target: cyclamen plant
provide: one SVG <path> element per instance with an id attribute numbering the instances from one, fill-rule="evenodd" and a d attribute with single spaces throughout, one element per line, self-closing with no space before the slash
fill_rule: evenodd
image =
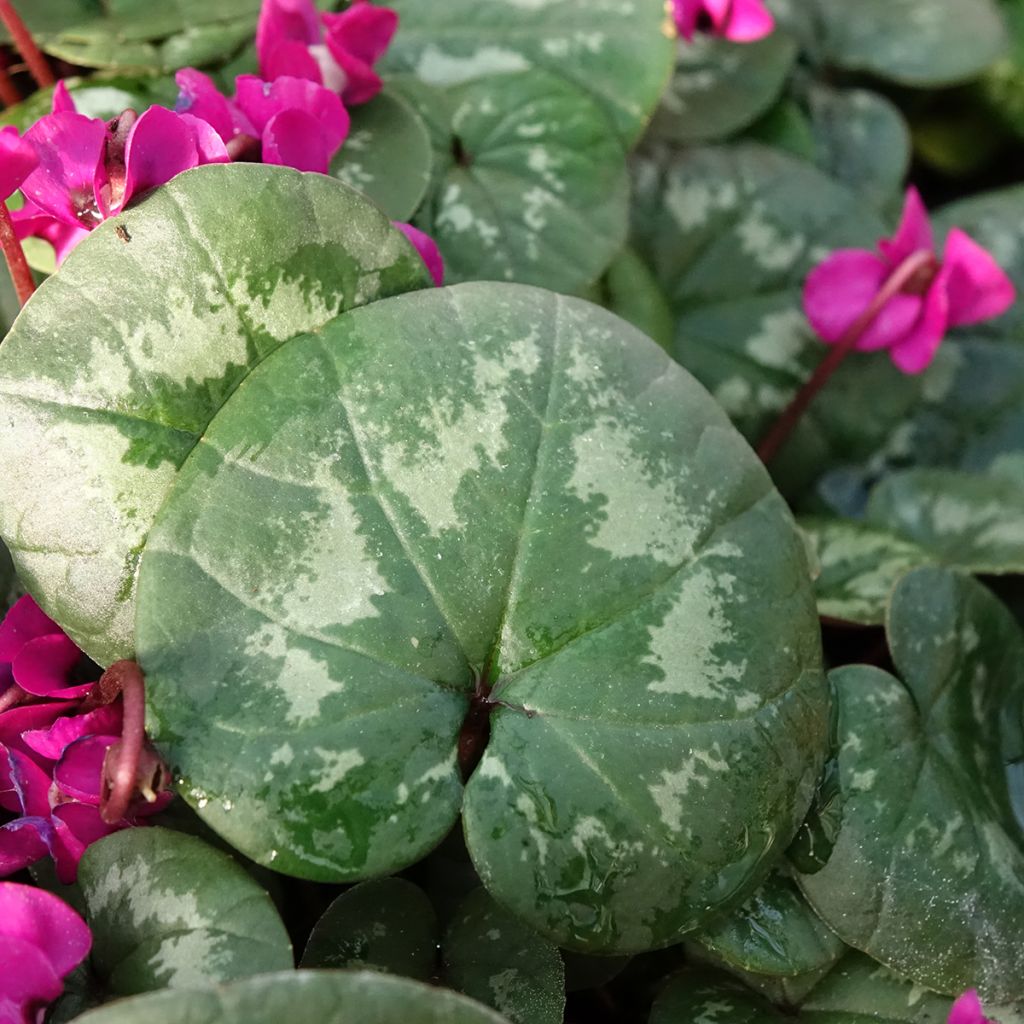
<path id="1" fill-rule="evenodd" d="M 9 108 L 0 136 L 0 234 L 18 301 L 0 347 L 0 877 L 0 1024 L 372 1020 L 385 1024 L 821 1024 L 882 1018 L 895 1024 L 1014 1024 L 1024 1018 L 1024 818 L 1019 800 L 1024 747 L 1024 480 L 1020 185 L 983 194 L 1015 161 L 968 167 L 908 94 L 967 81 L 975 120 L 1015 137 L 1007 27 L 994 0 L 937 19 L 931 0 L 877 8 L 751 0 L 337 2 L 302 0 L 78 13 L 0 0 L 0 96 Z"/>

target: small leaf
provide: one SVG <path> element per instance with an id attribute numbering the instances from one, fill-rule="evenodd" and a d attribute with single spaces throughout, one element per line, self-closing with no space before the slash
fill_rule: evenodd
<path id="1" fill-rule="evenodd" d="M 782 91 L 797 56 L 797 45 L 785 31 L 777 31 L 756 42 L 741 44 L 699 34 L 690 42 L 678 40 L 675 72 L 651 125 L 650 136 L 653 140 L 681 144 L 722 139 L 752 124 L 774 104 Z"/>
<path id="2" fill-rule="evenodd" d="M 841 828 L 823 869 L 797 878 L 819 915 L 847 942 L 922 985 L 953 995 L 975 985 L 989 1001 L 1011 999 L 1024 990 L 1024 950 L 1019 941 L 1024 911 L 1024 831 L 1014 815 L 1006 767 L 1024 756 L 1024 725 L 1019 714 L 1024 692 L 1024 637 L 1008 612 L 991 594 L 968 577 L 937 569 L 919 569 L 904 577 L 893 594 L 887 623 L 891 652 L 905 682 L 868 666 L 850 666 L 831 673 L 838 699 L 838 779 L 841 792 Z"/>
<path id="3" fill-rule="evenodd" d="M 421 889 L 402 878 L 386 878 L 362 883 L 342 894 L 328 908 L 312 930 L 300 964 L 301 968 L 369 968 L 423 981 L 430 981 L 436 975 L 439 931 L 436 913 Z"/>
<path id="4" fill-rule="evenodd" d="M 911 569 L 940 561 L 935 555 L 883 528 L 847 520 L 803 519 L 800 523 L 820 568 L 815 584 L 819 614 L 826 617 L 866 625 L 882 625 L 889 597 L 899 578 Z"/>
<path id="5" fill-rule="evenodd" d="M 413 108 L 396 93 L 385 90 L 370 102 L 351 108 L 351 132 L 331 163 L 331 173 L 350 186 L 363 192 L 383 209 L 392 220 L 408 221 L 423 200 L 431 180 L 434 160 L 430 136 L 422 120 Z"/>
<path id="6" fill-rule="evenodd" d="M 317 970 L 270 974 L 213 988 L 158 993 L 117 1002 L 77 1018 L 81 1024 L 173 1024 L 259 1024 L 367 1024 L 510 1024 L 504 1017 L 462 995 L 377 972 L 326 971 Z"/>
<path id="7" fill-rule="evenodd" d="M 92 965 L 110 995 L 128 995 L 163 988 L 188 988 L 208 982 L 222 982 L 292 966 L 291 943 L 271 900 L 231 858 L 193 837 L 156 827 L 130 829 L 108 836 L 88 848 L 80 864 L 79 883 L 85 899 L 87 921 L 93 933 Z"/>
<path id="8" fill-rule="evenodd" d="M 484 889 L 478 889 L 464 901 L 444 936 L 443 949 L 446 981 L 454 988 L 503 1013 L 514 1024 L 561 1024 L 565 1008 L 565 968 L 559 950 L 498 905 Z"/>

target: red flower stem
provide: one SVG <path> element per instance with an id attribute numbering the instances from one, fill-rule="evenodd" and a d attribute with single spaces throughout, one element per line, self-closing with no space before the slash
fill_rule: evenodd
<path id="1" fill-rule="evenodd" d="M 18 705 L 27 697 L 27 693 L 20 687 L 12 683 L 10 687 L 0 696 L 0 714 Z"/>
<path id="2" fill-rule="evenodd" d="M 35 291 L 35 282 L 30 268 L 27 262 L 22 245 L 16 234 L 12 218 L 5 202 L 0 201 L 0 242 L 14 285 L 20 305 L 24 306 Z"/>
<path id="3" fill-rule="evenodd" d="M 16 86 L 8 73 L 6 54 L 0 55 L 0 101 L 2 101 L 5 107 L 10 107 L 20 103 L 22 98 Z"/>
<path id="4" fill-rule="evenodd" d="M 55 85 L 56 79 L 49 64 L 35 42 L 31 34 L 9 0 L 0 0 L 0 19 L 6 27 L 16 48 L 24 60 L 33 78 L 41 89 Z"/>
<path id="5" fill-rule="evenodd" d="M 140 668 L 134 661 L 118 661 L 108 668 L 101 683 L 104 687 L 112 684 L 120 689 L 123 706 L 123 718 L 122 735 L 116 755 L 116 762 L 110 775 L 110 790 L 106 800 L 101 803 L 101 818 L 108 824 L 115 824 L 125 817 L 136 788 L 141 753 L 144 742 L 145 697 L 144 678 Z"/>
<path id="6" fill-rule="evenodd" d="M 831 377 L 872 325 L 888 302 L 905 288 L 915 277 L 936 264 L 935 254 L 928 250 L 917 250 L 901 262 L 885 281 L 870 303 L 830 349 L 807 382 L 803 385 L 758 446 L 757 452 L 764 464 L 769 464 L 788 440 L 809 406 Z"/>

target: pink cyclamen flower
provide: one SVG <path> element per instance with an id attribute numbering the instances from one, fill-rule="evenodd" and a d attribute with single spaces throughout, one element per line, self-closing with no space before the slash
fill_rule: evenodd
<path id="1" fill-rule="evenodd" d="M 24 135 L 34 148 L 40 163 L 24 181 L 25 208 L 13 214 L 19 237 L 40 236 L 53 243 L 59 263 L 96 224 L 121 211 L 134 197 L 169 181 L 182 171 L 207 163 L 228 162 L 230 158 L 218 133 L 204 121 L 189 114 L 179 114 L 154 106 L 138 117 L 130 110 L 108 123 L 78 113 L 65 87 L 55 90 L 52 113 L 38 120 Z"/>
<path id="2" fill-rule="evenodd" d="M 38 164 L 38 157 L 32 144 L 20 136 L 16 127 L 6 126 L 0 130 L 0 201 L 4 201 L 16 192 Z"/>
<path id="3" fill-rule="evenodd" d="M 767 36 L 774 30 L 775 22 L 773 16 L 762 0 L 673 0 L 674 19 L 680 35 L 688 42 L 692 42 L 696 32 L 701 31 L 739 43 L 753 42 Z"/>
<path id="4" fill-rule="evenodd" d="M 6 709 L 0 712 L 0 807 L 16 817 L 0 826 L 0 876 L 11 874 L 50 854 L 62 881 L 73 882 L 81 856 L 88 845 L 107 834 L 136 824 L 167 806 L 169 793 L 132 806 L 125 818 L 111 825 L 103 822 L 100 811 L 104 782 L 103 764 L 108 750 L 122 738 L 122 705 L 118 703 L 83 708 L 82 698 L 94 688 L 92 683 L 72 685 L 68 675 L 83 656 L 73 642 L 40 610 L 31 597 L 22 597 L 0 624 L 0 705 Z M 18 702 L 4 701 L 14 693 Z"/>
<path id="5" fill-rule="evenodd" d="M 947 1024 L 995 1024 L 984 1016 L 980 1000 L 976 990 L 968 990 L 957 999 L 950 1011 Z"/>
<path id="6" fill-rule="evenodd" d="M 1016 298 L 1014 285 L 988 252 L 956 227 L 948 234 L 941 262 L 936 254 L 931 226 L 920 195 L 912 186 L 907 193 L 901 221 L 894 238 L 880 240 L 877 252 L 855 249 L 837 250 L 811 272 L 804 286 L 804 309 L 814 329 L 827 344 L 839 343 L 886 290 L 892 292 L 861 332 L 855 346 L 860 351 L 888 349 L 893 363 L 906 374 L 921 373 L 931 362 L 948 328 L 990 319 L 1006 311 Z"/>
<path id="7" fill-rule="evenodd" d="M 0 1023 L 5 1024 L 39 1024 L 43 1019 L 46 1006 L 62 994 L 62 979 L 83 961 L 89 952 L 92 942 L 90 930 L 81 917 L 58 897 L 40 888 L 8 882 L 0 882 Z"/>
<path id="8" fill-rule="evenodd" d="M 438 288 L 443 285 L 445 271 L 443 259 L 436 243 L 431 236 L 407 223 L 401 222 L 392 222 L 394 227 L 401 231 L 416 250 L 423 261 L 435 284 Z"/>
<path id="9" fill-rule="evenodd" d="M 345 12 L 320 14 L 311 0 L 264 0 L 257 27 L 256 44 L 262 78 L 272 81 L 283 76 L 303 78 L 318 83 L 339 94 L 348 105 L 366 103 L 380 91 L 382 83 L 373 66 L 385 52 L 397 28 L 399 16 L 389 8 L 377 6 L 367 0 L 356 0 Z"/>

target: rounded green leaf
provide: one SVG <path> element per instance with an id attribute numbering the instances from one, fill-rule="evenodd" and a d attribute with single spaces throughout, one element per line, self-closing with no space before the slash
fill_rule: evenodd
<path id="1" fill-rule="evenodd" d="M 536 71 L 482 78 L 437 94 L 449 119 L 434 113 L 437 172 L 434 187 L 415 221 L 437 240 L 445 260 L 448 282 L 484 279 L 542 285 L 558 291 L 573 293 L 597 279 L 624 245 L 628 219 L 628 178 L 622 145 L 602 108 L 580 88 L 550 73 Z"/>
<path id="2" fill-rule="evenodd" d="M 411 72 L 429 85 L 450 86 L 503 73 L 541 69 L 564 77 L 592 95 L 604 109 L 627 145 L 638 138 L 660 97 L 671 70 L 674 32 L 662 0 L 592 0 L 584 5 L 575 0 L 447 0 L 442 4 L 424 3 L 420 0 L 392 0 L 391 5 L 400 15 L 401 27 L 383 63 L 390 69 Z"/>
<path id="3" fill-rule="evenodd" d="M 875 668 L 854 665 L 832 673 L 838 702 L 838 779 L 841 796 L 841 826 L 830 856 L 819 871 L 797 877 L 818 914 L 847 942 L 921 984 L 952 995 L 974 985 L 990 1000 L 1011 999 L 1024 991 L 1024 952 L 1019 939 L 1024 913 L 1024 831 L 1015 816 L 1008 788 L 1007 765 L 1024 755 L 1024 724 L 1019 713 L 1024 693 L 1024 637 L 1008 612 L 989 592 L 968 577 L 927 567 L 907 575 L 897 586 L 890 605 L 888 631 L 893 658 L 904 683 Z"/>
<path id="4" fill-rule="evenodd" d="M 434 159 L 430 136 L 422 120 L 410 104 L 393 92 L 384 91 L 370 102 L 351 108 L 351 132 L 331 163 L 331 173 L 345 183 L 365 193 L 394 220 L 407 221 L 420 205 L 430 184 Z"/>
<path id="5" fill-rule="evenodd" d="M 301 968 L 370 968 L 423 981 L 430 981 L 436 975 L 439 932 L 437 916 L 428 898 L 417 886 L 401 878 L 385 878 L 365 882 L 343 893 L 328 908 L 312 930 L 300 964 Z"/>
<path id="6" fill-rule="evenodd" d="M 182 175 L 121 216 L 98 227 L 36 292 L 0 349 L 0 394 L 6 419 L 0 437 L 0 477 L 5 482 L 0 527 L 26 587 L 92 658 L 103 664 L 132 655 L 135 577 L 149 528 L 182 463 L 219 408 L 256 364 L 293 335 L 317 328 L 345 309 L 425 284 L 425 271 L 416 253 L 380 211 L 338 181 L 270 166 L 238 164 L 202 167 Z"/>
<path id="7" fill-rule="evenodd" d="M 815 0 L 809 5 L 824 35 L 824 49 L 828 59 L 841 67 L 870 73 L 912 86 L 934 86 L 951 84 L 976 77 L 1006 51 L 1010 40 L 996 0 L 856 0 Z"/>
<path id="8" fill-rule="evenodd" d="M 76 1018 L 82 1024 L 136 1024 L 143 1020 L 150 1024 L 280 1024 L 281 1020 L 294 1024 L 509 1024 L 504 1017 L 462 995 L 409 980 L 371 972 L 329 971 L 318 970 L 270 974 L 205 990 L 165 992 L 119 1001 Z"/>
<path id="9" fill-rule="evenodd" d="M 866 625 L 881 625 L 885 619 L 885 612 L 891 593 L 899 578 L 912 569 L 937 562 L 937 557 L 910 541 L 905 540 L 884 528 L 847 520 L 808 518 L 799 521 L 820 571 L 815 581 L 819 614 L 829 618 Z"/>
<path id="10" fill-rule="evenodd" d="M 394 871 L 422 857 L 452 826 L 464 801 L 455 752 L 474 689 L 494 686 L 491 739 L 464 798 L 467 845 L 484 882 L 504 905 L 562 945 L 612 953 L 668 944 L 759 882 L 804 817 L 823 756 L 826 719 L 817 623 L 802 544 L 765 471 L 703 389 L 635 329 L 590 304 L 522 286 L 478 284 L 414 293 L 352 311 L 268 357 L 220 412 L 190 455 L 143 556 L 137 626 L 139 656 L 149 679 L 151 728 L 202 815 L 241 851 L 282 871 L 325 880 L 355 879 Z"/>
<path id="11" fill-rule="evenodd" d="M 655 140 L 679 144 L 722 139 L 753 123 L 775 103 L 782 91 L 797 56 L 796 41 L 784 31 L 777 31 L 756 42 L 739 44 L 699 33 L 691 43 L 681 39 L 677 44 L 676 67 L 671 81 L 652 122 L 651 133 Z"/>
<path id="12" fill-rule="evenodd" d="M 743 906 L 701 931 L 693 940 L 722 960 L 740 970 L 777 977 L 796 977 L 825 969 L 839 960 L 846 948 L 845 944 L 823 924 L 808 904 L 793 881 L 779 872 L 773 872 Z"/>
<path id="13" fill-rule="evenodd" d="M 472 893 L 461 905 L 443 938 L 443 956 L 446 982 L 454 988 L 501 1012 L 514 1024 L 562 1024 L 565 1007 L 565 968 L 559 950 L 518 919 L 501 908 L 483 888 Z"/>
<path id="14" fill-rule="evenodd" d="M 138 828 L 118 832 L 89 846 L 80 864 L 78 880 L 85 903 L 87 921 L 94 937 L 90 963 L 110 995 L 128 995 L 164 988 L 186 988 L 289 968 L 293 965 L 290 939 L 269 897 L 233 859 L 193 837 L 161 828 Z"/>

